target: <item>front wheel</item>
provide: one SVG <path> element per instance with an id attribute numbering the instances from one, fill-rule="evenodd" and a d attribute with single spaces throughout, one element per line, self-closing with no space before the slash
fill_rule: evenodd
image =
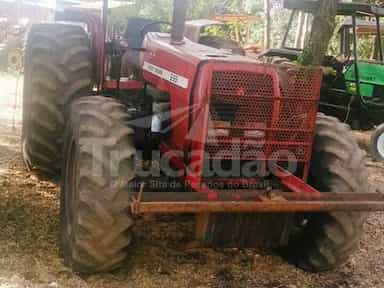
<path id="1" fill-rule="evenodd" d="M 371 137 L 370 143 L 371 153 L 374 160 L 379 162 L 384 161 L 384 124 L 382 124 L 376 128 Z"/>
<path id="2" fill-rule="evenodd" d="M 298 215 L 298 228 L 302 226 L 298 233 L 294 235 L 285 249 L 284 253 L 301 268 L 314 272 L 318 272 L 333 269 L 345 262 L 358 246 L 363 224 L 366 217 L 365 213 L 349 211 L 322 213 L 310 213 L 302 217 Z M 359 147 L 357 142 L 353 137 L 348 126 L 340 122 L 335 118 L 319 113 L 317 119 L 310 171 L 309 183 L 318 190 L 337 193 L 342 192 L 365 193 L 369 190 L 365 165 L 365 154 Z"/>
<path id="3" fill-rule="evenodd" d="M 83 273 L 90 273 L 110 271 L 120 266 L 127 255 L 126 249 L 130 243 L 133 220 L 129 212 L 130 208 L 129 182 L 134 178 L 135 151 L 133 143 L 133 130 L 126 125 L 127 116 L 126 107 L 122 104 L 112 99 L 98 96 L 80 98 L 71 105 L 70 117 L 66 129 L 64 151 L 64 161 L 60 208 L 61 218 L 61 247 L 64 258 L 65 264 L 75 271 Z"/>

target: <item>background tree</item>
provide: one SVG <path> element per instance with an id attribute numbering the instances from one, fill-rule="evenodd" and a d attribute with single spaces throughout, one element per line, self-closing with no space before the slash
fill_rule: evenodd
<path id="1" fill-rule="evenodd" d="M 311 32 L 309 38 L 305 46 L 302 54 L 299 59 L 299 63 L 303 65 L 321 65 L 324 57 L 327 52 L 330 41 L 334 33 L 336 26 L 337 0 L 320 0 L 319 9 L 315 12 Z"/>

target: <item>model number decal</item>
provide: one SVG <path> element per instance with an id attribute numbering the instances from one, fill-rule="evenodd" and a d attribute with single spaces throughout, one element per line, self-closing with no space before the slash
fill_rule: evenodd
<path id="1" fill-rule="evenodd" d="M 149 63 L 148 62 L 144 62 L 143 70 L 144 68 L 144 70 L 153 74 L 182 88 L 186 89 L 188 86 L 189 80 L 186 78 L 182 76 L 172 72 L 165 69 Z"/>

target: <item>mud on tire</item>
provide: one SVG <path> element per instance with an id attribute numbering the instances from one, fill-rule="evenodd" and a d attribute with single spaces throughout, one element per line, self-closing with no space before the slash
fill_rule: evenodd
<path id="1" fill-rule="evenodd" d="M 65 159 L 63 169 L 64 178 L 62 182 L 61 199 L 61 246 L 65 264 L 75 271 L 83 273 L 91 273 L 103 271 L 109 271 L 120 266 L 127 255 L 126 249 L 131 240 L 130 229 L 133 224 L 133 220 L 129 213 L 130 204 L 128 183 L 134 178 L 135 151 L 133 141 L 133 130 L 126 125 L 127 117 L 126 109 L 124 105 L 112 99 L 98 96 L 80 98 L 72 104 L 69 121 L 67 125 L 65 139 Z"/>
<path id="2" fill-rule="evenodd" d="M 92 72 L 91 53 L 88 36 L 80 26 L 54 23 L 33 25 L 29 32 L 26 46 L 23 103 L 23 133 L 22 137 L 23 157 L 28 168 L 34 168 L 49 176 L 58 176 L 60 171 L 65 118 L 65 112 L 70 102 L 84 95 L 90 95 L 92 83 Z"/>
<path id="3" fill-rule="evenodd" d="M 321 191 L 338 192 L 352 192 L 361 193 L 368 192 L 367 174 L 365 166 L 365 153 L 359 147 L 352 135 L 348 126 L 339 122 L 336 118 L 319 113 L 317 118 L 317 122 L 309 180 L 310 184 Z M 366 214 L 358 212 L 332 212 L 307 215 L 308 222 L 299 234 L 291 240 L 285 252 L 287 256 L 303 269 L 315 272 L 330 270 L 345 262 L 348 258 L 357 248 Z"/>

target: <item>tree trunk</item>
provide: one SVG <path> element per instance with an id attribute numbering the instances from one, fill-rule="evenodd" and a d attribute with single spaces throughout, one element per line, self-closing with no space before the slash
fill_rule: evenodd
<path id="1" fill-rule="evenodd" d="M 298 61 L 302 65 L 313 65 L 317 66 L 322 64 L 323 59 L 328 49 L 329 43 L 335 29 L 336 25 L 337 1 L 333 0 L 320 0 L 320 4 L 319 8 L 315 13 L 312 26 L 311 32 L 307 43 L 301 56 Z"/>
<path id="2" fill-rule="evenodd" d="M 271 44 L 271 38 L 270 40 L 271 34 L 271 21 L 270 12 L 271 8 L 270 4 L 270 0 L 264 0 L 264 7 L 265 19 L 264 38 L 264 49 L 269 49 Z"/>

